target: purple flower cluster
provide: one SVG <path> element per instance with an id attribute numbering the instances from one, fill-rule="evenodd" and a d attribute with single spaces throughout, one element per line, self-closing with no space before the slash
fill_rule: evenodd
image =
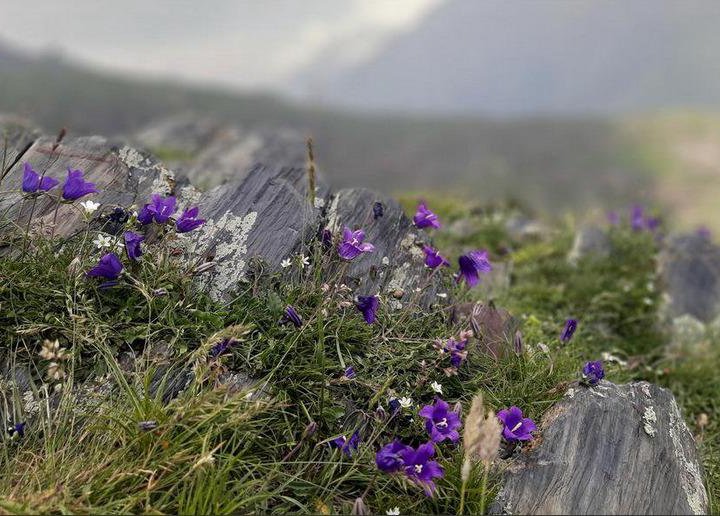
<path id="1" fill-rule="evenodd" d="M 629 218 L 630 226 L 632 230 L 637 232 L 646 230 L 652 232 L 658 231 L 662 223 L 659 218 L 650 216 L 647 215 L 644 207 L 640 204 L 636 204 L 630 207 Z M 610 225 L 616 226 L 621 223 L 621 216 L 615 211 L 609 211 L 607 214 L 607 220 Z"/>
<path id="2" fill-rule="evenodd" d="M 137 219 L 140 224 L 147 225 L 152 223 L 163 224 L 167 223 L 177 210 L 177 199 L 173 196 L 164 197 L 158 193 L 151 196 L 151 202 L 144 205 L 138 214 Z M 184 210 L 180 216 L 175 220 L 176 233 L 185 233 L 193 230 L 203 225 L 206 221 L 203 219 L 198 218 L 199 211 L 199 207 L 193 207 Z"/>
<path id="3" fill-rule="evenodd" d="M 356 430 L 349 439 L 344 435 L 338 437 L 329 442 L 331 446 L 341 450 L 346 456 L 350 457 L 353 453 L 358 447 L 360 440 L 359 434 Z"/>
<path id="4" fill-rule="evenodd" d="M 33 169 L 29 163 L 25 162 L 24 167 L 22 186 L 23 193 L 36 193 L 40 191 L 47 192 L 56 186 L 59 182 L 56 178 L 41 176 Z"/>
<path id="5" fill-rule="evenodd" d="M 381 448 L 376 454 L 375 462 L 378 468 L 382 471 L 390 474 L 402 472 L 410 480 L 423 488 L 427 496 L 432 496 L 436 489 L 434 479 L 444 477 L 444 470 L 436 461 L 431 460 L 435 453 L 435 444 L 448 440 L 453 443 L 457 443 L 460 437 L 458 430 L 462 425 L 459 413 L 451 409 L 448 403 L 438 397 L 433 404 L 422 407 L 418 414 L 425 420 L 425 428 L 431 440 L 415 448 L 407 445 L 396 439 Z"/>
<path id="6" fill-rule="evenodd" d="M 73 170 L 68 167 L 68 175 L 62 187 L 62 199 L 69 202 L 77 200 L 89 194 L 98 192 L 94 183 L 85 181 L 83 172 L 80 170 Z M 35 194 L 41 192 L 47 192 L 59 184 L 59 180 L 39 174 L 35 171 L 29 163 L 25 162 L 23 168 L 22 191 L 29 194 Z"/>
<path id="7" fill-rule="evenodd" d="M 445 341 L 439 340 L 435 341 L 434 346 L 439 353 L 443 355 L 448 354 L 450 357 L 451 368 L 456 371 L 460 367 L 467 356 L 467 352 L 466 348 L 468 343 L 469 336 L 467 332 L 461 332 L 457 339 L 452 337 Z"/>

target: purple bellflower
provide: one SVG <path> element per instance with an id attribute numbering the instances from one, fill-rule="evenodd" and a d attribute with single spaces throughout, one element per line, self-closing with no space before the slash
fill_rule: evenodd
<path id="1" fill-rule="evenodd" d="M 460 437 L 458 430 L 462 425 L 459 415 L 450 408 L 448 403 L 441 399 L 437 398 L 434 405 L 426 405 L 419 411 L 419 415 L 425 419 L 425 427 L 430 436 L 431 440 L 436 443 L 448 440 L 454 443 L 458 441 Z"/>
<path id="2" fill-rule="evenodd" d="M 16 435 L 20 438 L 23 438 L 25 434 L 26 422 L 21 422 L 10 426 L 7 431 L 10 436 L 13 437 Z"/>
<path id="3" fill-rule="evenodd" d="M 430 268 L 434 269 L 442 265 L 444 266 L 448 266 L 450 265 L 447 259 L 440 254 L 439 251 L 427 245 L 423 246 L 423 251 L 425 255 L 425 265 Z"/>
<path id="4" fill-rule="evenodd" d="M 564 327 L 562 333 L 561 331 L 560 340 L 561 342 L 566 343 L 570 341 L 574 334 L 577 328 L 577 319 L 567 319 Z"/>
<path id="5" fill-rule="evenodd" d="M 360 440 L 359 434 L 356 430 L 349 439 L 345 436 L 340 436 L 330 442 L 331 446 L 339 449 L 346 455 L 350 457 L 357 448 Z"/>
<path id="6" fill-rule="evenodd" d="M 404 464 L 404 472 L 409 479 L 424 488 L 426 496 L 432 496 L 436 489 L 433 478 L 443 478 L 444 474 L 443 468 L 436 461 L 430 460 L 434 455 L 435 449 L 432 441 L 421 445 L 416 449 L 408 448 L 399 452 Z"/>
<path id="7" fill-rule="evenodd" d="M 302 319 L 298 313 L 293 306 L 289 305 L 285 308 L 284 314 L 283 321 L 292 323 L 296 328 L 301 327 L 303 323 Z"/>
<path id="8" fill-rule="evenodd" d="M 348 379 L 352 379 L 356 377 L 356 373 L 353 367 L 351 366 L 350 366 L 346 368 L 344 372 L 344 376 Z"/>
<path id="9" fill-rule="evenodd" d="M 134 232 L 130 231 L 126 231 L 123 235 L 125 246 L 126 251 L 128 258 L 134 261 L 136 261 L 143 255 L 140 245 L 144 240 L 144 236 Z"/>
<path id="10" fill-rule="evenodd" d="M 365 236 L 365 232 L 361 230 L 352 231 L 346 226 L 343 231 L 343 239 L 338 248 L 338 255 L 343 259 L 349 261 L 366 252 L 373 252 L 375 248 L 371 243 L 363 243 Z"/>
<path id="11" fill-rule="evenodd" d="M 56 179 L 51 177 L 42 177 L 33 169 L 29 163 L 25 162 L 24 167 L 22 186 L 22 190 L 26 193 L 35 193 L 39 191 L 48 191 L 56 186 L 60 182 Z"/>
<path id="12" fill-rule="evenodd" d="M 603 365 L 601 361 L 589 361 L 584 365 L 582 373 L 583 379 L 588 385 L 593 386 L 597 385 L 605 376 Z"/>
<path id="13" fill-rule="evenodd" d="M 645 226 L 645 222 L 644 209 L 642 205 L 637 204 L 632 206 L 630 216 L 631 228 L 635 231 L 642 231 Z"/>
<path id="14" fill-rule="evenodd" d="M 450 354 L 450 360 L 452 367 L 458 369 L 467 356 L 466 346 L 468 342 L 467 338 L 457 338 L 459 339 L 449 338 L 446 342 L 438 341 L 434 344 L 434 347 L 443 354 L 447 353 Z"/>
<path id="15" fill-rule="evenodd" d="M 459 283 L 463 278 L 469 287 L 475 287 L 479 282 L 479 275 L 488 273 L 493 269 L 487 257 L 487 251 L 483 250 L 470 251 L 467 255 L 460 256 L 458 260 L 460 271 L 457 279 Z"/>
<path id="16" fill-rule="evenodd" d="M 522 410 L 514 405 L 508 409 L 500 410 L 497 416 L 500 421 L 503 425 L 503 436 L 508 442 L 527 441 L 533 439 L 532 432 L 536 430 L 536 426 L 533 420 L 529 418 L 523 418 Z"/>
<path id="17" fill-rule="evenodd" d="M 431 227 L 438 229 L 442 226 L 436 214 L 429 210 L 424 202 L 421 202 L 418 206 L 415 214 L 413 218 L 413 222 L 416 227 L 421 229 Z"/>
<path id="18" fill-rule="evenodd" d="M 173 196 L 169 196 L 164 198 L 159 194 L 152 194 L 150 203 L 144 205 L 138 215 L 137 220 L 144 225 L 150 224 L 153 220 L 159 224 L 163 224 L 167 222 L 171 216 L 176 212 L 176 198 Z"/>
<path id="19" fill-rule="evenodd" d="M 118 256 L 113 253 L 108 253 L 101 257 L 97 265 L 88 271 L 86 275 L 90 277 L 94 277 L 103 278 L 109 280 L 116 280 L 119 276 L 123 269 L 123 266 Z"/>
<path id="20" fill-rule="evenodd" d="M 198 206 L 184 210 L 180 217 L 176 220 L 176 231 L 179 233 L 185 233 L 193 230 L 203 225 L 206 221 L 203 219 L 197 218 L 199 210 Z"/>
<path id="21" fill-rule="evenodd" d="M 375 462 L 379 470 L 388 473 L 394 473 L 399 471 L 404 467 L 404 462 L 400 454 L 404 452 L 406 453 L 415 451 L 409 446 L 404 444 L 398 440 L 394 440 L 393 442 L 386 445 L 379 451 L 376 454 Z"/>
<path id="22" fill-rule="evenodd" d="M 383 204 L 379 201 L 376 201 L 373 206 L 373 216 L 376 221 L 379 218 L 383 217 L 384 213 L 384 208 Z"/>
<path id="23" fill-rule="evenodd" d="M 377 296 L 358 296 L 357 300 L 355 304 L 358 310 L 362 313 L 365 320 L 367 324 L 371 324 L 375 322 L 376 318 L 377 311 L 379 306 L 379 300 Z"/>
<path id="24" fill-rule="evenodd" d="M 209 354 L 211 358 L 216 358 L 226 352 L 230 347 L 238 342 L 237 340 L 230 338 L 225 338 L 220 341 L 211 347 Z"/>
<path id="25" fill-rule="evenodd" d="M 659 229 L 661 225 L 661 221 L 659 218 L 655 217 L 650 217 L 645 220 L 645 224 L 648 231 L 653 232 L 654 232 Z"/>
<path id="26" fill-rule="evenodd" d="M 92 193 L 98 193 L 98 191 L 95 184 L 84 180 L 83 172 L 80 170 L 73 170 L 68 167 L 68 175 L 63 187 L 62 197 L 67 201 L 74 201 Z"/>

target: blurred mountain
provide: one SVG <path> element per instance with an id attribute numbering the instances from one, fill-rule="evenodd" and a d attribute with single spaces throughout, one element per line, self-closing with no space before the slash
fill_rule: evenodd
<path id="1" fill-rule="evenodd" d="M 599 0 L 567 1 L 447 0 L 432 12 L 413 30 L 395 38 L 369 60 L 345 70 L 321 59 L 296 78 L 296 89 L 327 104 L 351 108 L 432 113 L 523 115 L 538 113 L 567 114 L 589 113 L 612 114 L 653 110 L 657 108 L 720 106 L 720 2 L 713 0 L 642 0 L 620 1 Z"/>

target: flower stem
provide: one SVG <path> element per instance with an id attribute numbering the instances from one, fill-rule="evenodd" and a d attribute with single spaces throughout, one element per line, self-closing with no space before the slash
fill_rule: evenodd
<path id="1" fill-rule="evenodd" d="M 485 462 L 484 465 L 481 487 L 482 492 L 481 497 L 479 514 L 485 514 L 486 496 L 487 483 L 489 470 L 489 463 Z"/>

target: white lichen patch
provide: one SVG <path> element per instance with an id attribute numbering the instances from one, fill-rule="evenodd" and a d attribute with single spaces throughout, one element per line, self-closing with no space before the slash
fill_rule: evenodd
<path id="1" fill-rule="evenodd" d="M 146 170 L 150 168 L 155 164 L 147 157 L 142 155 L 140 152 L 133 148 L 128 146 L 123 146 L 118 152 L 119 157 L 128 167 Z"/>
<path id="2" fill-rule="evenodd" d="M 657 417 L 654 410 L 655 409 L 651 406 L 646 407 L 642 417 L 643 421 L 643 426 L 645 433 L 651 437 L 653 437 L 656 435 L 657 431 L 653 424 L 657 422 Z"/>
<path id="3" fill-rule="evenodd" d="M 669 411 L 669 434 L 676 460 L 682 470 L 679 479 L 681 487 L 686 496 L 686 500 L 693 514 L 705 514 L 708 510 L 708 498 L 698 463 L 692 455 L 685 444 L 692 442 L 692 437 L 683 420 L 676 402 L 673 397 Z"/>
<path id="4" fill-rule="evenodd" d="M 144 172 L 148 172 L 148 176 L 139 177 L 139 181 L 142 183 L 152 178 L 152 184 L 150 188 L 153 193 L 160 193 L 166 195 L 172 194 L 175 183 L 175 176 L 172 171 L 155 162 L 132 147 L 125 146 L 118 150 L 118 156 L 123 163 L 130 169 L 137 169 Z"/>
<path id="5" fill-rule="evenodd" d="M 417 235 L 413 233 L 408 233 L 403 239 L 400 244 L 400 247 L 408 251 L 413 258 L 420 259 L 424 259 L 424 253 L 415 243 Z"/>
<path id="6" fill-rule="evenodd" d="M 573 388 L 569 388 L 565 394 L 566 397 L 571 398 L 571 399 L 575 397 L 575 389 Z"/>
<path id="7" fill-rule="evenodd" d="M 247 245 L 248 236 L 257 219 L 257 212 L 251 212 L 242 217 L 235 215 L 228 211 L 218 219 L 209 219 L 195 237 L 188 233 L 190 239 L 187 246 L 187 252 L 192 256 L 198 256 L 208 251 L 214 245 L 214 261 L 216 265 L 212 271 L 207 282 L 209 289 L 209 295 L 214 299 L 219 300 L 229 290 L 236 286 L 245 276 Z"/>

